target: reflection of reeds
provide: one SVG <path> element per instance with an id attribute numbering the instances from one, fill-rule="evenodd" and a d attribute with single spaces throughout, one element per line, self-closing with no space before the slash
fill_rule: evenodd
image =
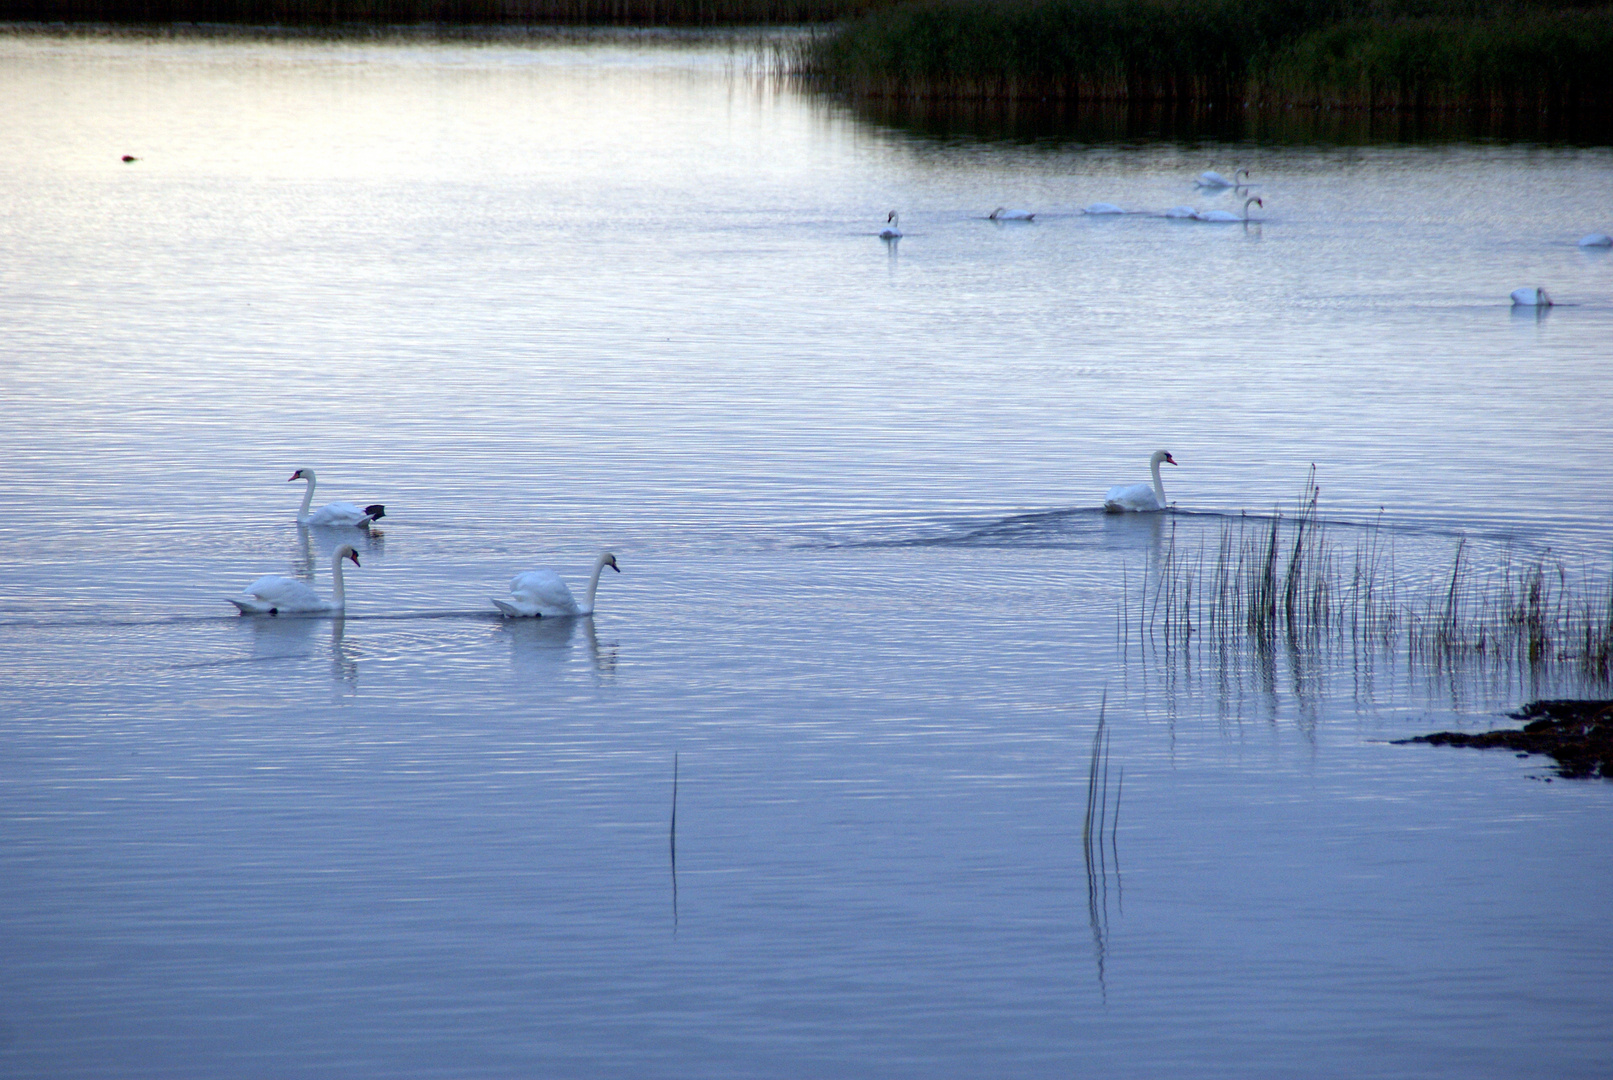
<path id="1" fill-rule="evenodd" d="M 1509 560 L 1483 573 L 1475 568 L 1465 538 L 1458 541 L 1449 570 L 1417 592 L 1397 577 L 1393 545 L 1379 524 L 1366 528 L 1351 551 L 1340 551 L 1317 512 L 1318 494 L 1313 471 L 1295 514 L 1262 519 L 1245 518 L 1224 526 L 1209 561 L 1184 558 L 1177 546 L 1175 525 L 1155 567 L 1153 594 L 1165 610 L 1159 620 L 1164 648 L 1210 647 L 1222 650 L 1347 646 L 1366 651 L 1401 651 L 1411 660 L 1438 668 L 1475 660 L 1521 664 L 1527 667 L 1568 666 L 1593 679 L 1606 682 L 1613 670 L 1613 579 L 1598 583 L 1589 572 L 1571 576 L 1565 566 L 1544 556 L 1518 567 Z"/>
<path id="2" fill-rule="evenodd" d="M 1093 935 L 1095 958 L 1100 985 L 1104 983 L 1108 935 L 1108 891 L 1110 863 L 1113 862 L 1117 891 L 1120 887 L 1117 840 L 1118 818 L 1123 781 L 1123 769 L 1117 774 L 1113 807 L 1109 804 L 1109 737 L 1105 719 L 1106 694 L 1094 735 L 1089 764 L 1088 788 L 1083 827 L 1083 850 L 1088 890 L 1089 920 Z M 1105 828 L 1109 831 L 1107 848 L 1105 842 Z"/>

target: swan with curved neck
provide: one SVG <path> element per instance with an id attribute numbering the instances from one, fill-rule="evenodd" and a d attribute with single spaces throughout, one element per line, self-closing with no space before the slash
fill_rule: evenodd
<path id="1" fill-rule="evenodd" d="M 345 592 L 342 562 L 349 558 L 356 567 L 360 565 L 356 550 L 350 545 L 343 545 L 334 552 L 331 563 L 333 582 L 332 598 L 326 600 L 304 583 L 281 575 L 267 575 L 246 586 L 242 596 L 229 598 L 243 615 L 261 615 L 341 613 L 345 608 Z"/>
<path id="2" fill-rule="evenodd" d="M 1104 511 L 1109 512 L 1148 512 L 1166 509 L 1167 504 L 1160 471 L 1161 463 L 1177 465 L 1170 453 L 1164 450 L 1158 450 L 1151 455 L 1150 462 L 1152 484 L 1119 485 L 1109 489 L 1104 499 Z"/>
<path id="3" fill-rule="evenodd" d="M 1249 222 L 1249 207 L 1253 205 L 1264 206 L 1262 199 L 1251 195 L 1245 200 L 1241 216 L 1225 210 L 1212 210 L 1197 214 L 1197 219 L 1205 222 L 1224 223 Z"/>
<path id="4" fill-rule="evenodd" d="M 1248 177 L 1250 171 L 1246 168 L 1240 168 L 1235 171 L 1231 181 L 1214 170 L 1202 172 L 1195 182 L 1196 186 L 1203 189 L 1217 189 L 1234 188 L 1244 186 L 1237 181 L 1239 176 Z"/>
<path id="5" fill-rule="evenodd" d="M 349 502 L 331 502 L 310 513 L 310 509 L 316 484 L 316 475 L 312 468 L 298 468 L 287 481 L 306 480 L 305 492 L 297 517 L 299 524 L 314 526 L 350 526 L 368 529 L 372 521 L 384 516 L 385 508 L 383 504 L 374 504 L 361 508 Z"/>
<path id="6" fill-rule="evenodd" d="M 897 211 L 893 210 L 888 213 L 886 226 L 879 234 L 879 238 L 888 240 L 901 238 L 903 234 L 899 226 L 899 215 Z"/>
<path id="7" fill-rule="evenodd" d="M 490 598 L 493 604 L 507 617 L 560 617 L 593 615 L 596 593 L 602 570 L 607 566 L 619 573 L 620 569 L 613 552 L 605 551 L 596 559 L 583 602 L 579 604 L 563 580 L 554 571 L 545 569 L 518 574 L 510 583 L 511 596 L 506 600 Z"/>

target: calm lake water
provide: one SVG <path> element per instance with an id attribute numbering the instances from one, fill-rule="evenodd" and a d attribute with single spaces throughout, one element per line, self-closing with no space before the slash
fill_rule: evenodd
<path id="1" fill-rule="evenodd" d="M 1605 590 L 1613 503 L 1613 257 L 1575 240 L 1613 227 L 1613 154 L 1606 146 L 1008 141 L 882 125 L 765 76 L 751 44 L 628 36 L 531 44 L 311 43 L 18 37 L 0 39 L 0 391 L 0 1075 L 24 1077 L 981 1077 L 1585 1077 L 1613 1071 L 1613 784 L 1556 780 L 1543 759 L 1389 744 L 1432 729 L 1486 729 L 1532 697 L 1613 695 L 1571 666 L 1426 665 L 1324 649 L 1221 662 L 1167 653 L 1136 624 L 1162 549 L 1208 550 L 1246 514 L 1291 513 L 1312 465 L 1341 551 L 1377 521 L 1407 599 L 1437 590 L 1459 547 L 1479 575 L 1541 559 Z M 592 619 L 501 621 L 489 603 L 518 571 L 552 565 L 577 587 L 604 546 L 618 554 Z M 353 541 L 345 619 L 239 618 L 225 599 L 264 572 L 330 585 L 331 552 Z M 318 496 L 388 507 L 372 534 L 297 528 L 298 467 L 318 469 Z M 1169 206 L 1240 209 L 1242 196 L 1194 191 L 1198 172 L 1247 166 L 1263 202 L 1247 227 L 1164 220 Z M 1160 446 L 1176 515 L 1102 515 L 1105 488 L 1142 479 Z M 1089 863 L 1082 831 L 1100 706 L 1110 739 L 1102 834 Z M 1509 291 L 1544 285 L 1562 306 L 1515 312 Z M 998 204 L 1037 211 L 1029 225 L 985 221 Z M 896 208 L 904 239 L 875 235 Z M 1083 216 L 1099 200 L 1139 213 Z"/>

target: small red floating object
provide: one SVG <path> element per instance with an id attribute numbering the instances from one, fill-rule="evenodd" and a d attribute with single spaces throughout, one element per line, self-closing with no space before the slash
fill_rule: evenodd
<path id="1" fill-rule="evenodd" d="M 130 163 L 138 161 L 139 159 L 132 155 L 126 154 L 122 156 L 122 161 L 125 163 Z"/>

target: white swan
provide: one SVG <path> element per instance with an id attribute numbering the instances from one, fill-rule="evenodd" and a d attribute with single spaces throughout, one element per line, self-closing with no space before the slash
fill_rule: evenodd
<path id="1" fill-rule="evenodd" d="M 1088 205 L 1083 212 L 1089 215 L 1117 215 L 1126 213 L 1122 208 L 1114 204 L 1101 202 Z"/>
<path id="2" fill-rule="evenodd" d="M 1034 212 L 1008 209 L 999 205 L 987 218 L 991 221 L 1015 221 L 1028 222 L 1034 220 Z"/>
<path id="3" fill-rule="evenodd" d="M 1263 207 L 1263 201 L 1258 197 L 1251 196 L 1245 200 L 1241 216 L 1225 210 L 1210 210 L 1195 215 L 1197 220 L 1212 223 L 1233 223 L 1249 221 L 1249 208 L 1251 204 Z"/>
<path id="4" fill-rule="evenodd" d="M 888 240 L 901 238 L 903 234 L 899 226 L 899 216 L 896 210 L 891 210 L 888 215 L 886 227 L 879 233 L 879 238 Z"/>
<path id="5" fill-rule="evenodd" d="M 1514 289 L 1510 295 L 1513 306 L 1542 307 L 1549 307 L 1554 306 L 1554 302 L 1543 287 Z"/>
<path id="6" fill-rule="evenodd" d="M 1235 171 L 1233 178 L 1229 180 L 1214 170 L 1201 172 L 1194 185 L 1200 188 L 1216 190 L 1241 186 L 1236 178 L 1241 175 L 1246 178 L 1250 175 L 1248 168 L 1240 168 Z"/>
<path id="7" fill-rule="evenodd" d="M 593 615 L 596 593 L 602 569 L 608 566 L 619 574 L 620 570 L 613 553 L 605 551 L 596 559 L 583 603 L 579 605 L 562 579 L 554 571 L 545 569 L 518 574 L 511 582 L 509 601 L 491 598 L 493 604 L 507 617 L 555 617 Z"/>
<path id="8" fill-rule="evenodd" d="M 342 561 L 350 558 L 355 566 L 359 565 L 358 554 L 351 545 L 343 545 L 337 549 L 332 558 L 333 592 L 331 599 L 327 601 L 307 585 L 294 579 L 278 575 L 263 576 L 246 587 L 241 597 L 228 598 L 244 615 L 311 614 L 341 612 L 346 608 Z"/>
<path id="9" fill-rule="evenodd" d="M 291 482 L 303 478 L 306 482 L 306 489 L 297 517 L 298 523 L 313 526 L 353 526 L 367 529 L 372 521 L 384 517 L 384 504 L 372 504 L 361 509 L 352 503 L 344 502 L 334 502 L 327 504 L 310 514 L 310 508 L 316 484 L 315 471 L 310 468 L 299 468 L 287 481 Z"/>
<path id="10" fill-rule="evenodd" d="M 1177 464 L 1168 451 L 1158 450 L 1150 457 L 1150 465 L 1153 485 L 1145 484 L 1122 485 L 1111 487 L 1105 495 L 1104 508 L 1105 512 L 1146 512 L 1162 510 L 1167 507 L 1166 498 L 1160 474 L 1161 463 Z"/>
<path id="11" fill-rule="evenodd" d="M 1613 236 L 1605 233 L 1591 233 L 1581 238 L 1577 243 L 1579 247 L 1613 247 Z"/>
<path id="12" fill-rule="evenodd" d="M 1170 219 L 1196 219 L 1198 216 L 1198 212 L 1195 208 L 1188 206 L 1178 206 L 1167 209 L 1164 213 L 1164 217 Z"/>

